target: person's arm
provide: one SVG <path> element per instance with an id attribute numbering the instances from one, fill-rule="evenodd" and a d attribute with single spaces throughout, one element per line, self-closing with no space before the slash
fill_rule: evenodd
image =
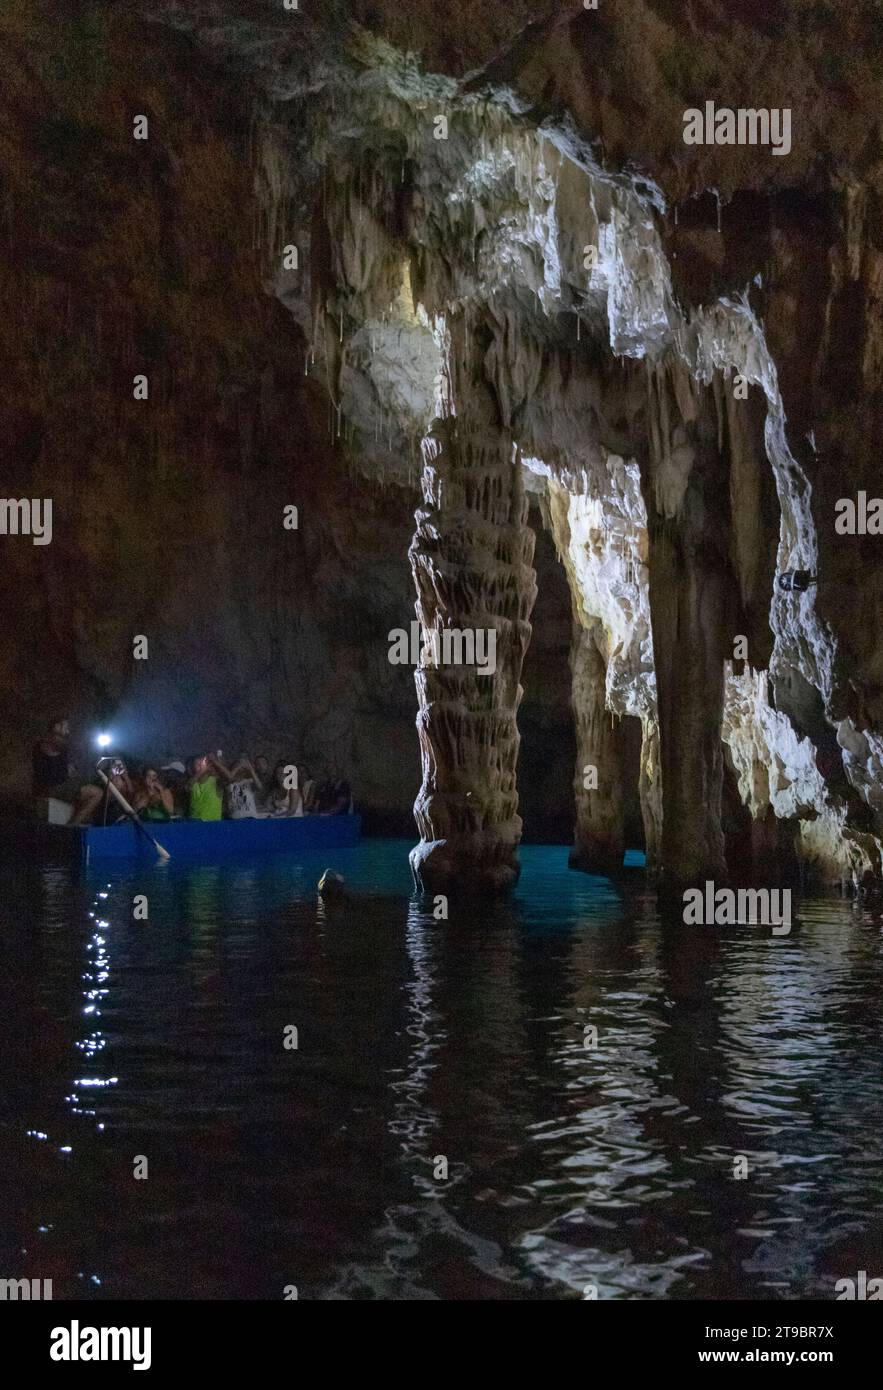
<path id="1" fill-rule="evenodd" d="M 245 774 L 253 780 L 257 780 L 256 775 L 252 766 L 248 759 L 240 759 L 227 774 L 229 780 L 233 780 L 242 775 Z"/>
<path id="2" fill-rule="evenodd" d="M 232 773 L 218 758 L 213 755 L 209 754 L 207 760 L 211 768 L 215 770 L 220 775 L 222 779 L 228 782 L 232 779 Z"/>
<path id="3" fill-rule="evenodd" d="M 162 804 L 170 816 L 174 814 L 174 800 L 173 795 L 170 789 L 164 786 L 159 789 Z"/>

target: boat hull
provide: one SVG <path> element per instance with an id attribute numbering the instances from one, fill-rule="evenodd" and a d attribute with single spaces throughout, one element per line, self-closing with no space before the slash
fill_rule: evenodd
<path id="1" fill-rule="evenodd" d="M 351 847 L 359 841 L 362 820 L 356 813 L 338 816 L 228 820 L 205 822 L 185 820 L 147 824 L 146 828 L 168 852 L 172 859 L 214 861 L 272 853 L 307 853 Z M 6 847 L 21 855 L 88 864 L 111 860 L 156 859 L 156 852 L 130 821 L 107 827 L 73 827 L 49 825 L 20 825 L 6 831 Z"/>

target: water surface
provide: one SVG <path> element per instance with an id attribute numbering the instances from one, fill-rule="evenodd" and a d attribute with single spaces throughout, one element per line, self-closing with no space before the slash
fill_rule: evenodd
<path id="1" fill-rule="evenodd" d="M 467 909 L 440 923 L 411 897 L 406 842 L 375 841 L 296 865 L 285 858 L 215 866 L 144 865 L 81 876 L 64 869 L 19 869 L 7 877 L 0 915 L 0 1277 L 53 1278 L 55 1298 L 279 1298 L 294 1284 L 301 1299 L 579 1298 L 592 1283 L 603 1298 L 833 1297 L 836 1278 L 883 1274 L 883 957 L 880 920 L 839 901 L 804 902 L 790 937 L 738 928 L 663 929 L 640 875 L 624 887 L 567 870 L 566 848 L 525 847 L 522 879 L 511 902 Z M 318 905 L 313 885 L 327 864 L 343 873 L 360 901 L 339 909 Z M 134 920 L 133 899 L 147 895 L 148 921 Z M 287 1026 L 297 1028 L 297 1050 L 283 1047 Z M 133 1178 L 137 1157 L 147 1158 L 147 1180 Z M 745 1180 L 732 1176 L 738 1155 L 749 1163 Z"/>

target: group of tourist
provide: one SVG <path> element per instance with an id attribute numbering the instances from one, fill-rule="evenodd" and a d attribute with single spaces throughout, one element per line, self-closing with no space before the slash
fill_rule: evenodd
<path id="1" fill-rule="evenodd" d="M 350 782 L 335 773 L 315 779 L 308 767 L 281 760 L 272 768 L 266 755 L 241 755 L 228 767 L 220 750 L 191 757 L 187 762 L 171 759 L 160 767 L 112 756 L 103 761 L 104 774 L 143 821 L 165 821 L 179 817 L 202 821 L 251 818 L 346 814 L 353 809 Z M 33 794 L 37 800 L 51 798 L 71 805 L 70 825 L 111 824 L 125 813 L 100 776 L 83 784 L 73 776 L 69 756 L 69 725 L 67 719 L 57 719 L 35 745 L 32 752 Z"/>

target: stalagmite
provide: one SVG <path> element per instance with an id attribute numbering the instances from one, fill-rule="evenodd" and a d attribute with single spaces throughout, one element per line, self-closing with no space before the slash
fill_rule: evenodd
<path id="1" fill-rule="evenodd" d="M 424 636 L 447 629 L 479 637 L 480 629 L 496 644 L 493 671 L 466 664 L 421 664 L 416 673 L 423 780 L 414 810 L 421 840 L 409 856 L 417 885 L 425 892 L 460 887 L 468 891 L 497 892 L 512 886 L 519 873 L 516 852 L 521 830 L 515 777 L 519 743 L 516 716 L 521 697 L 520 674 L 531 630 L 529 621 L 537 588 L 532 564 L 534 537 L 529 527 L 520 464 L 513 456 L 511 434 L 501 425 L 496 397 L 481 377 L 482 344 L 469 348 L 462 318 L 451 325 L 452 398 L 457 412 L 438 419 L 424 444 L 423 505 L 416 513 L 416 529 L 409 555 L 417 592 L 417 613 Z"/>

